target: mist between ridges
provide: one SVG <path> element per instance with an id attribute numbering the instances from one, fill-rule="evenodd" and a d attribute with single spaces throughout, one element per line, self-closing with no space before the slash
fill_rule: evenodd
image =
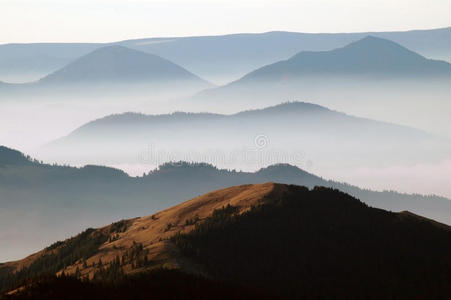
<path id="1" fill-rule="evenodd" d="M 186 149 L 182 150 L 169 150 L 162 147 L 159 147 L 154 144 L 149 144 L 146 148 L 139 152 L 138 157 L 138 161 L 143 164 L 153 165 L 157 166 L 169 163 L 176 166 L 181 162 L 191 162 L 206 163 L 215 166 L 243 166 L 257 169 L 266 167 L 270 165 L 279 164 L 288 164 L 295 165 L 301 168 L 312 168 L 313 162 L 303 150 L 286 150 L 273 148 L 259 147 L 245 148 L 245 147 L 229 150 L 216 149 L 212 148 L 203 150 Z"/>

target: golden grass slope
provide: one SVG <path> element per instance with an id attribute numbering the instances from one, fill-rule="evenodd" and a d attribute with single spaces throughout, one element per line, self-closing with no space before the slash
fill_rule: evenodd
<path id="1" fill-rule="evenodd" d="M 104 243 L 96 254 L 87 259 L 85 264 L 81 260 L 57 273 L 74 274 L 78 268 L 82 277 L 92 277 L 99 267 L 98 263 L 100 259 L 104 267 L 114 261 L 116 257 L 120 257 L 135 245 L 140 243 L 148 251 L 147 258 L 150 263 L 150 267 L 180 268 L 186 271 L 196 273 L 204 273 L 200 268 L 180 256 L 176 248 L 169 239 L 177 233 L 181 232 L 186 233 L 193 229 L 195 223 L 200 222 L 212 215 L 213 211 L 229 205 L 237 207 L 240 214 L 261 203 L 271 193 L 282 193 L 286 186 L 272 183 L 264 183 L 264 184 L 244 185 L 213 191 L 152 215 L 126 220 L 127 226 L 126 231 L 111 234 L 110 225 L 95 230 L 111 235 L 111 240 Z M 59 251 L 58 248 L 51 250 L 43 250 L 22 260 L 8 263 L 5 265 L 18 270 L 29 265 L 39 257 L 52 251 Z M 140 272 L 140 269 L 132 268 L 132 264 L 121 265 L 125 273 Z"/>

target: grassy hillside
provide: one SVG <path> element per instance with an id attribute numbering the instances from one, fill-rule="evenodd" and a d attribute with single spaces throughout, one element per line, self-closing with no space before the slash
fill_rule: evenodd
<path id="1" fill-rule="evenodd" d="M 350 194 L 371 206 L 396 211 L 407 210 L 451 225 L 449 213 L 451 209 L 451 201 L 442 197 L 401 194 L 394 192 L 376 192 L 337 182 L 329 181 L 289 165 L 276 165 L 253 172 L 244 172 L 220 169 L 208 164 L 173 163 L 162 165 L 156 170 L 139 177 L 131 177 L 117 169 L 95 166 L 88 166 L 80 168 L 43 164 L 28 160 L 18 165 L 9 164 L 0 167 L 0 211 L 5 212 L 0 219 L 0 261 L 19 259 L 52 243 L 82 231 L 88 227 L 98 227 L 120 220 L 153 213 L 209 191 L 236 185 L 251 183 L 275 182 L 302 185 L 311 188 L 318 186 L 333 187 Z M 25 157 L 20 153 L 21 162 Z"/>
<path id="2" fill-rule="evenodd" d="M 406 212 L 394 213 L 369 207 L 355 198 L 336 190 L 320 187 L 310 190 L 304 187 L 269 183 L 260 185 L 244 185 L 211 192 L 151 216 L 120 222 L 95 230 L 89 230 L 73 238 L 53 245 L 27 259 L 0 267 L 3 283 L 9 278 L 10 284 L 3 284 L 3 289 L 21 286 L 15 293 L 17 299 L 41 296 L 45 293 L 53 296 L 68 293 L 74 297 L 89 291 L 105 296 L 116 290 L 119 296 L 129 291 L 130 282 L 137 281 L 133 295 L 141 295 L 154 289 L 158 298 L 187 289 L 186 282 L 194 282 L 189 298 L 198 298 L 212 291 L 226 291 L 230 295 L 241 290 L 250 297 L 261 295 L 282 298 L 322 299 L 327 298 L 350 299 L 445 299 L 451 278 L 449 254 L 451 250 L 451 229 L 447 226 Z M 145 279 L 157 278 L 150 287 L 140 284 Z M 14 273 L 10 271 L 22 264 L 21 271 Z M 58 277 L 51 276 L 57 269 Z M 166 275 L 167 282 L 159 281 Z M 178 281 L 185 276 L 186 281 Z"/>

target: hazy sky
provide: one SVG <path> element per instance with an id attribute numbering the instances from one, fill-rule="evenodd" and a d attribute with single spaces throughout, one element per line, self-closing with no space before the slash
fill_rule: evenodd
<path id="1" fill-rule="evenodd" d="M 110 41 L 133 38 L 163 36 L 209 35 L 243 32 L 262 32 L 274 30 L 283 30 L 303 32 L 344 32 L 401 30 L 435 28 L 451 26 L 451 0 L 280 0 L 111 0 L 0 0 L 0 43 L 53 41 L 57 42 Z"/>

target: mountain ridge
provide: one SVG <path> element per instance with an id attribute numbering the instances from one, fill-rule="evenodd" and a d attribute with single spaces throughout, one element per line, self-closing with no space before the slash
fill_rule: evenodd
<path id="1" fill-rule="evenodd" d="M 29 156 L 26 156 L 22 153 L 16 150 L 0 145 L 0 167 L 9 166 L 26 165 L 30 165 L 36 162 L 32 160 Z"/>
<path id="2" fill-rule="evenodd" d="M 315 186 L 324 186 L 338 189 L 360 199 L 371 206 L 395 211 L 407 210 L 450 225 L 451 220 L 447 212 L 451 210 L 451 201 L 444 197 L 429 195 L 406 194 L 389 191 L 373 191 L 337 181 L 328 180 L 294 166 L 281 164 L 267 167 L 255 172 L 246 172 L 215 167 L 211 164 L 201 163 L 175 162 L 159 164 L 159 168 L 137 177 L 132 177 L 117 169 L 112 168 L 96 167 L 77 168 L 68 166 L 44 164 L 38 163 L 22 166 L 0 166 L 0 194 L 2 198 L 0 209 L 4 213 L 0 219 L 0 261 L 18 258 L 19 254 L 25 256 L 54 241 L 82 231 L 87 227 L 99 227 L 117 220 L 130 218 L 162 210 L 189 198 L 195 197 L 209 191 L 237 185 L 270 182 L 301 185 L 311 188 Z"/>
<path id="3" fill-rule="evenodd" d="M 446 149 L 451 148 L 451 141 L 441 137 L 416 128 L 354 116 L 316 105 L 303 102 L 291 102 L 259 109 L 250 110 L 232 114 L 184 113 L 149 115 L 127 113 L 119 115 L 112 115 L 85 123 L 66 135 L 44 145 L 34 153 L 41 159 L 73 164 L 89 164 L 96 163 L 113 165 L 130 164 L 140 165 L 151 164 L 157 165 L 169 161 L 202 161 L 217 164 L 218 155 L 225 158 L 219 161 L 219 168 L 238 168 L 238 162 L 242 162 L 240 168 L 256 170 L 255 163 L 266 154 L 273 154 L 283 156 L 283 161 L 271 161 L 275 163 L 306 164 L 307 160 L 320 162 L 326 168 L 355 168 L 388 166 L 390 163 L 400 165 L 431 162 L 447 158 Z M 342 153 L 339 162 L 335 158 L 338 153 Z M 348 156 L 353 164 L 346 164 Z M 177 146 L 183 141 L 184 148 Z"/>
<path id="4" fill-rule="evenodd" d="M 293 101 L 295 102 L 286 102 L 258 109 L 254 109 L 246 110 L 231 114 L 223 114 L 203 112 L 198 113 L 194 112 L 177 112 L 165 114 L 155 114 L 157 115 L 130 112 L 126 112 L 118 114 L 108 115 L 104 117 L 90 121 L 76 129 L 69 134 L 78 134 L 92 126 L 98 126 L 107 125 L 112 122 L 117 121 L 125 125 L 129 122 L 143 125 L 146 121 L 150 123 L 160 120 L 168 122 L 172 121 L 179 122 L 194 121 L 198 120 L 203 121 L 209 121 L 212 119 L 225 120 L 229 120 L 252 117 L 273 117 L 280 114 L 285 115 L 290 115 L 305 114 L 311 116 L 315 114 L 328 114 L 343 118 L 351 118 L 357 120 L 383 124 L 389 126 L 394 126 L 408 130 L 418 131 L 425 135 L 430 135 L 420 129 L 407 126 L 398 125 L 393 123 L 378 121 L 366 118 L 357 117 L 316 104 L 305 102 Z M 182 120 L 177 120 L 179 118 Z"/>
<path id="5" fill-rule="evenodd" d="M 310 51 L 303 51 L 296 54 L 287 60 L 268 65 L 251 72 L 231 84 L 239 84 L 247 80 L 256 80 L 260 79 L 271 80 L 286 80 L 291 77 L 316 76 L 335 76 L 340 75 L 359 76 L 363 75 L 372 76 L 391 76 L 396 77 L 401 76 L 410 77 L 421 76 L 419 77 L 436 76 L 451 76 L 451 64 L 443 61 L 428 59 L 394 42 L 384 39 L 372 36 L 368 36 L 360 40 L 351 43 L 343 47 L 327 51 L 316 52 Z"/>
<path id="6" fill-rule="evenodd" d="M 162 56 L 180 65 L 209 80 L 219 84 L 232 81 L 259 67 L 287 58 L 302 50 L 311 50 L 315 51 L 328 50 L 339 47 L 363 37 L 369 34 L 393 40 L 426 56 L 451 61 L 450 53 L 451 45 L 449 37 L 451 33 L 451 28 L 432 29 L 384 32 L 338 33 L 306 33 L 273 31 L 259 34 L 245 33 L 219 36 L 199 37 L 169 37 L 134 39 L 104 44 L 68 44 L 48 43 L 0 45 L 0 66 L 5 66 L 5 82 L 9 73 L 16 73 L 21 74 L 22 70 L 32 68 L 40 74 L 48 74 L 74 59 L 104 45 L 119 44 Z M 35 56 L 32 61 L 26 63 L 26 58 Z M 46 56 L 51 59 L 43 66 L 43 62 L 47 61 Z M 65 54 L 62 61 L 60 57 L 61 53 Z M 221 52 L 222 48 L 228 51 Z M 192 50 L 187 52 L 182 49 Z"/>
<path id="7" fill-rule="evenodd" d="M 175 81 L 180 80 L 196 81 L 207 85 L 206 81 L 164 58 L 151 54 L 128 48 L 118 45 L 112 45 L 97 49 L 79 58 L 62 68 L 39 80 L 39 83 L 45 84 L 56 83 L 95 83 L 96 81 L 105 82 L 135 82 L 148 83 L 165 81 L 170 79 Z"/>
<path id="8" fill-rule="evenodd" d="M 447 262 L 442 261 L 451 245 L 445 236 L 451 236 L 451 227 L 406 212 L 394 213 L 368 207 L 357 199 L 336 190 L 317 186 L 310 190 L 305 187 L 268 182 L 261 184 L 247 184 L 212 191 L 151 215 L 117 222 L 97 229 L 89 229 L 70 239 L 55 243 L 41 251 L 22 260 L 0 265 L 0 275 L 12 282 L 18 279 L 28 279 L 46 272 L 74 276 L 81 279 L 100 280 L 145 272 L 146 270 L 177 269 L 183 272 L 235 283 L 251 282 L 251 287 L 265 290 L 270 287 L 295 291 L 282 283 L 288 280 L 279 274 L 294 271 L 285 264 L 296 261 L 296 265 L 311 263 L 308 280 L 313 280 L 313 285 L 324 276 L 320 270 L 330 264 L 319 265 L 314 261 L 329 260 L 317 253 L 332 253 L 339 263 L 354 266 L 357 273 L 346 279 L 340 287 L 348 286 L 350 280 L 371 285 L 373 276 L 357 276 L 361 266 L 372 266 L 374 261 L 386 266 L 393 260 L 399 261 L 397 267 L 375 269 L 391 273 L 402 281 L 405 271 L 436 274 L 440 286 L 446 282 L 441 276 L 449 276 L 442 264 Z M 259 260 L 257 269 L 240 263 L 252 254 L 262 258 L 268 256 L 283 269 L 274 269 L 271 263 L 264 263 L 267 259 Z M 348 253 L 350 245 L 360 245 L 362 251 L 376 248 L 377 257 Z M 233 273 L 219 262 L 234 264 L 230 258 L 240 261 L 239 273 Z M 341 278 L 343 273 L 353 273 L 332 267 L 327 274 Z M 272 269 L 271 284 L 265 281 L 266 268 Z M 421 259 L 425 253 L 435 253 L 437 260 Z M 409 247 L 423 237 L 427 242 L 417 247 Z M 294 256 L 274 254 L 291 250 L 299 254 Z M 302 233 L 302 241 L 295 235 L 288 234 L 288 228 L 292 228 L 291 233 Z M 229 252 L 229 247 L 241 249 L 235 254 Z M 285 241 L 287 247 L 280 247 L 279 239 Z M 388 245 L 381 245 L 376 242 L 391 241 Z M 224 250 L 216 250 L 217 259 L 213 257 L 216 246 Z M 431 290 L 417 286 L 422 293 Z M 247 278 L 251 274 L 256 274 L 258 279 Z M 7 276 L 16 269 L 17 275 Z M 89 249 L 83 246 L 87 243 L 93 246 Z M 234 230 L 243 226 L 248 230 Z M 401 253 L 409 258 L 398 258 Z M 417 259 L 415 264 L 411 264 L 411 259 Z M 268 239 L 272 238 L 276 241 L 272 244 Z M 429 272 L 431 267 L 438 272 Z M 260 235 L 253 231 L 258 228 Z M 441 242 L 439 247 L 433 242 Z M 262 253 L 255 253 L 258 248 Z M 405 246 L 397 248 L 398 244 Z M 261 243 L 267 246 L 262 248 Z"/>

